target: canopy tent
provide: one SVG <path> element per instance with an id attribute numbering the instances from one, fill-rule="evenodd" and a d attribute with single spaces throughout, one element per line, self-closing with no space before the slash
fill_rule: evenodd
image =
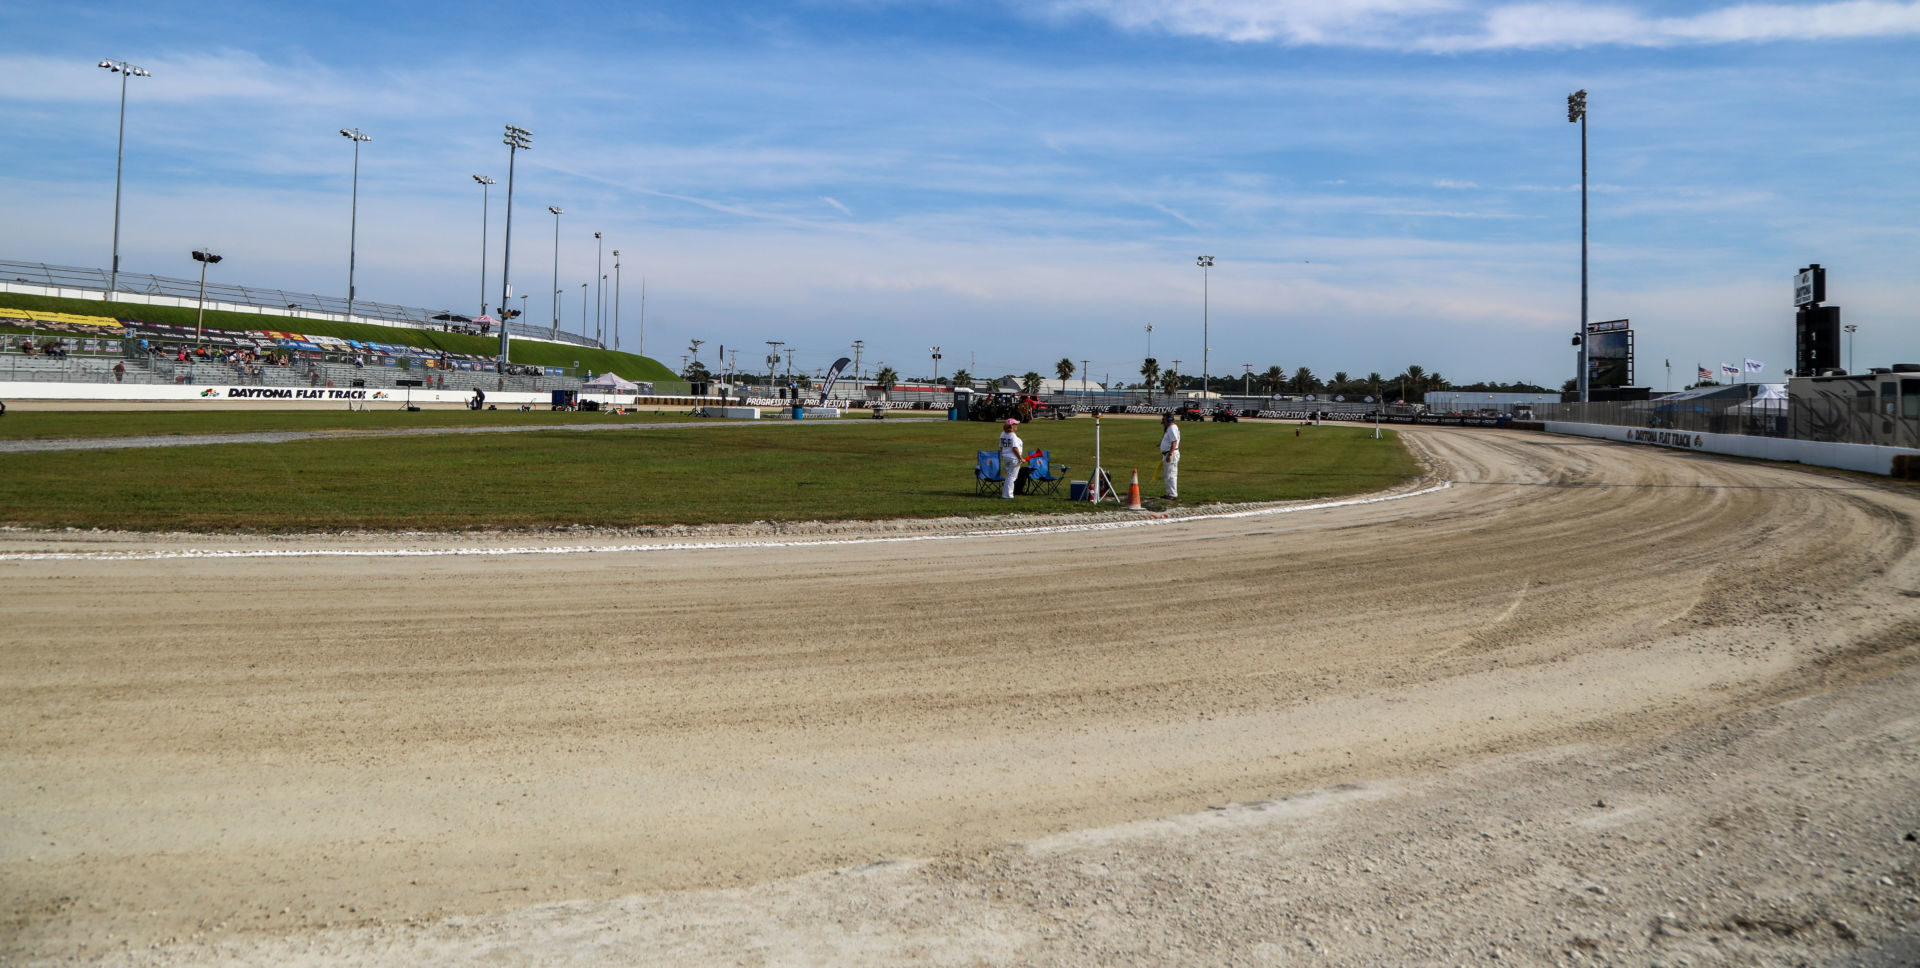
<path id="1" fill-rule="evenodd" d="M 1761 384 L 1759 392 L 1747 401 L 1729 408 L 1727 412 L 1733 414 L 1763 416 L 1780 416 L 1786 414 L 1789 407 L 1789 398 L 1784 384 Z"/>
<path id="2" fill-rule="evenodd" d="M 637 384 L 620 377 L 614 373 L 609 371 L 582 383 L 582 389 L 603 392 L 638 393 L 640 388 Z"/>

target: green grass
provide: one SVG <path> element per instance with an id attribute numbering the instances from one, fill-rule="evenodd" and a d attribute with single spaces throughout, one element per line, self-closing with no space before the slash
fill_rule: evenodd
<path id="1" fill-rule="evenodd" d="M 996 428 L 980 423 L 901 421 L 879 425 L 848 420 L 795 425 L 731 425 L 620 432 L 577 432 L 315 440 L 278 444 L 0 455 L 0 523 L 17 526 L 260 531 L 511 528 L 577 525 L 642 526 L 771 520 L 885 519 L 1026 512 L 1079 513 L 1087 506 L 1052 498 L 1026 497 L 1010 502 L 974 495 L 974 451 L 995 446 Z M 1375 442 L 1363 428 L 1317 427 L 1296 438 L 1291 424 L 1187 425 L 1181 474 L 1184 505 L 1315 498 L 1382 489 L 1418 473 L 1396 436 Z M 1104 420 L 1105 465 L 1123 490 L 1131 467 L 1142 469 L 1143 493 L 1157 460 L 1158 425 L 1149 420 Z M 1082 479 L 1092 461 L 1093 421 L 1085 419 L 1028 426 L 1022 433 L 1031 448 L 1045 448 Z"/>
<path id="2" fill-rule="evenodd" d="M 270 314 L 208 310 L 205 315 L 205 325 L 212 328 L 279 331 L 440 349 L 450 352 L 492 356 L 498 352 L 498 337 L 481 337 L 431 330 L 314 320 Z M 678 381 L 678 377 L 658 361 L 626 353 L 571 345 L 516 339 L 512 345 L 512 362 L 532 365 L 571 367 L 576 362 L 597 374 L 612 371 L 632 381 Z M 196 307 L 156 306 L 127 301 L 92 300 L 0 293 L 0 307 L 122 318 L 189 326 L 196 325 Z"/>
<path id="3" fill-rule="evenodd" d="M 556 426 L 694 420 L 682 411 L 641 413 L 619 416 L 606 412 L 557 412 L 542 408 L 526 412 L 511 409 L 471 412 L 460 409 L 425 409 L 416 413 L 399 410 L 397 403 L 381 402 L 368 411 L 324 410 L 74 411 L 10 410 L 0 424 L 0 439 L 35 440 L 135 436 L 224 434 L 269 431 L 338 431 L 430 427 L 519 426 Z"/>

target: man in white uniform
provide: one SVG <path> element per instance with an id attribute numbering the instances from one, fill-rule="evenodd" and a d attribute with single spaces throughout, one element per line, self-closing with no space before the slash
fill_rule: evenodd
<path id="1" fill-rule="evenodd" d="M 1000 436 L 1000 468 L 1003 476 L 1002 491 L 1002 499 L 1012 499 L 1015 495 L 1015 491 L 1020 471 L 1023 464 L 1022 453 L 1024 444 L 1016 432 L 1019 420 L 1009 417 L 1004 424 L 1003 432 Z"/>
<path id="2" fill-rule="evenodd" d="M 1163 462 L 1163 476 L 1165 487 L 1165 498 L 1178 500 L 1178 485 L 1177 485 L 1181 435 L 1173 413 L 1163 414 L 1164 434 L 1159 446 Z"/>

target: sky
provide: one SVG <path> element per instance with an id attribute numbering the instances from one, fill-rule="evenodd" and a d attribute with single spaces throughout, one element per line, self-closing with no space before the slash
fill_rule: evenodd
<path id="1" fill-rule="evenodd" d="M 1573 375 L 1581 301 L 1581 126 L 1567 122 L 1567 94 L 1588 90 L 1589 319 L 1632 319 L 1639 385 L 1681 388 L 1699 365 L 1761 361 L 1773 379 L 1793 363 L 1792 273 L 1811 262 L 1827 266 L 1829 301 L 1856 325 L 1857 368 L 1920 359 L 1920 2 L 1472 3 L 1449 0 L 819 0 L 610 4 L 121 3 L 0 5 L 0 259 L 94 268 L 110 265 L 121 76 L 95 65 L 120 59 L 151 71 L 126 83 L 121 269 L 192 279 L 196 246 L 221 252 L 220 281 L 342 296 L 354 221 L 357 298 L 472 313 L 499 301 L 509 164 L 503 125 L 529 129 L 533 147 L 514 156 L 511 279 L 534 324 L 548 324 L 557 256 L 563 329 L 594 328 L 592 282 L 620 250 L 619 343 L 679 368 L 694 339 L 709 366 L 723 345 L 748 369 L 779 339 L 810 372 L 863 343 L 862 363 L 921 377 L 965 367 L 978 376 L 1052 371 L 1066 357 L 1098 381 L 1136 379 L 1144 356 L 1195 375 L 1309 367 L 1322 378 L 1425 367 L 1457 383 L 1525 381 L 1555 387 Z M 354 148 L 339 129 L 361 129 L 355 214 Z"/>

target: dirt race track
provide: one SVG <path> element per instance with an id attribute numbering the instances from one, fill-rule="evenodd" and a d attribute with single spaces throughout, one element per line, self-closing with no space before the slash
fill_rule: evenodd
<path id="1" fill-rule="evenodd" d="M 383 555 L 542 544 L 529 536 L 333 536 L 247 539 L 10 532 L 0 544 L 0 963 L 235 964 L 1220 965 L 1912 965 L 1920 962 L 1920 493 L 1864 479 L 1532 433 L 1407 430 L 1434 476 L 1383 502 L 1093 530 L 969 535 L 980 523 L 725 529 L 690 535 L 565 537 L 597 553 Z M 217 547 L 252 557 L 154 556 Z"/>

